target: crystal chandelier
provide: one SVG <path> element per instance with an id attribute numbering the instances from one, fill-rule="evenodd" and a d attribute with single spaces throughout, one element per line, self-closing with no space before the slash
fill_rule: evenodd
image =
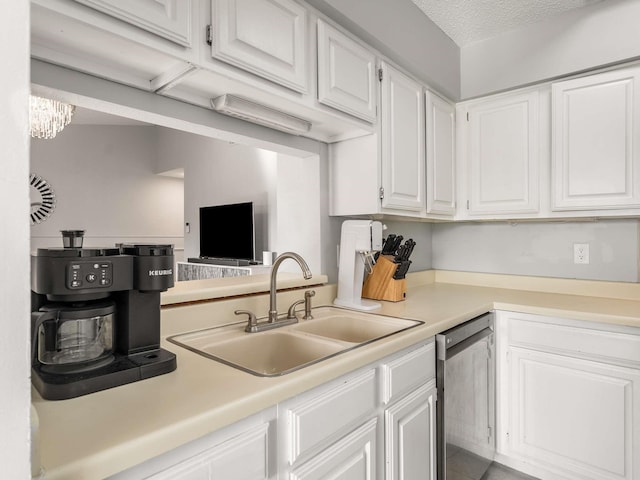
<path id="1" fill-rule="evenodd" d="M 75 110 L 75 106 L 68 104 L 62 103 L 58 101 L 30 95 L 30 132 L 32 137 L 48 139 L 54 138 L 65 126 L 69 124 Z"/>

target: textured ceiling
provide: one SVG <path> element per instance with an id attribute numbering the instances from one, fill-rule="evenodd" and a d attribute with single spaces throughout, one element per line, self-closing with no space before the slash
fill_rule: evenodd
<path id="1" fill-rule="evenodd" d="M 495 36 L 503 32 L 544 20 L 556 14 L 602 1 L 603 0 L 412 0 L 435 24 L 457 44 L 461 47 L 471 43 Z"/>

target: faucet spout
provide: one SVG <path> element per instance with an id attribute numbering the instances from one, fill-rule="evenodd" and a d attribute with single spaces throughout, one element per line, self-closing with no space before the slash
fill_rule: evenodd
<path id="1" fill-rule="evenodd" d="M 276 304 L 276 278 L 279 266 L 285 259 L 292 259 L 296 261 L 300 267 L 303 273 L 304 279 L 311 279 L 312 274 L 305 260 L 299 255 L 293 252 L 285 252 L 278 256 L 273 263 L 271 270 L 270 281 L 270 296 L 269 319 L 269 323 L 275 323 L 278 319 L 278 314 Z"/>

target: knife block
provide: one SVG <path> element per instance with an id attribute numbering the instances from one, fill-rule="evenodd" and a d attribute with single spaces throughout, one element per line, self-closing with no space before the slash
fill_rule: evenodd
<path id="1" fill-rule="evenodd" d="M 363 285 L 362 294 L 363 298 L 396 302 L 404 300 L 406 296 L 406 279 L 395 280 L 393 276 L 399 264 L 393 263 L 393 256 L 380 255 L 371 272 L 366 278 Z"/>

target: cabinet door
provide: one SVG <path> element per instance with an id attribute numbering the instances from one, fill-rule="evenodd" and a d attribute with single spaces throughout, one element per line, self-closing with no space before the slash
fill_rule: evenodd
<path id="1" fill-rule="evenodd" d="M 558 210 L 574 210 L 640 207 L 640 68 L 634 68 L 600 74 L 557 83 L 552 86 L 553 129 L 553 209 Z"/>
<path id="2" fill-rule="evenodd" d="M 191 46 L 191 18 L 192 0 L 139 0 L 131 2 L 126 2 L 119 0 L 74 0 L 81 3 L 169 40 L 187 47 Z"/>
<path id="3" fill-rule="evenodd" d="M 415 479 L 436 479 L 436 439 L 435 435 L 436 423 L 436 391 L 434 380 L 411 393 L 385 411 L 385 436 L 386 480 Z"/>
<path id="4" fill-rule="evenodd" d="M 426 107 L 426 195 L 427 213 L 440 214 L 452 216 L 455 212 L 455 185 L 454 162 L 455 126 L 455 110 L 454 106 L 428 90 L 425 95 Z"/>
<path id="5" fill-rule="evenodd" d="M 383 64 L 381 120 L 382 134 L 382 185 L 383 189 L 382 208 L 387 209 L 421 212 L 425 210 L 425 143 L 423 91 L 421 85 L 389 65 Z"/>
<path id="6" fill-rule="evenodd" d="M 468 189 L 469 215 L 533 213 L 539 211 L 538 92 L 530 92 L 493 98 L 469 105 L 466 119 L 468 123 L 468 160 L 469 176 Z"/>
<path id="7" fill-rule="evenodd" d="M 301 5 L 291 0 L 212 0 L 213 29 L 212 56 L 303 94 L 307 91 L 306 64 L 305 60 L 307 40 L 306 11 Z"/>
<path id="8" fill-rule="evenodd" d="M 370 122 L 374 122 L 376 118 L 376 78 L 375 74 L 376 66 L 374 54 L 339 31 L 321 20 L 318 20 L 318 98 L 319 102 Z"/>
<path id="9" fill-rule="evenodd" d="M 376 435 L 377 419 L 373 418 L 357 429 L 301 466 L 295 469 L 288 477 L 292 480 L 374 480 L 378 478 L 376 472 Z"/>
<path id="10" fill-rule="evenodd" d="M 270 424 L 263 424 L 253 428 L 210 449 L 192 458 L 183 461 L 163 471 L 149 477 L 153 480 L 201 480 L 224 479 L 263 480 L 270 477 L 269 461 L 270 449 L 268 432 Z"/>
<path id="11" fill-rule="evenodd" d="M 528 462 L 569 478 L 586 478 L 639 480 L 640 435 L 638 418 L 640 391 L 640 371 L 627 367 L 608 365 L 588 360 L 515 347 L 509 349 L 510 365 L 510 395 L 509 404 L 512 420 L 508 434 L 511 452 Z"/>

